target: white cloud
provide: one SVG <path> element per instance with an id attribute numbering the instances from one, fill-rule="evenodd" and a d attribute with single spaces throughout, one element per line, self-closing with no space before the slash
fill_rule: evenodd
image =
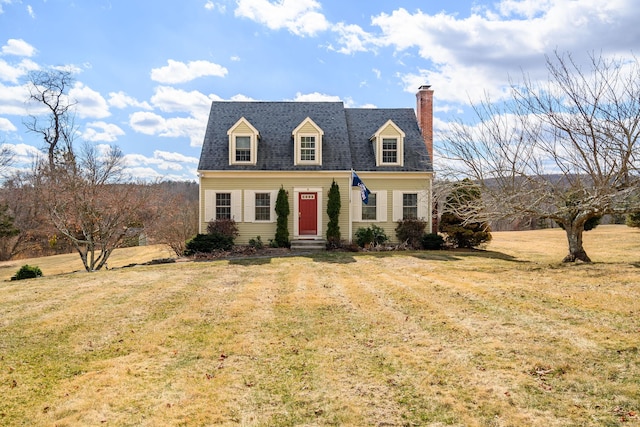
<path id="1" fill-rule="evenodd" d="M 156 135 L 162 137 L 176 137 L 174 138 L 184 137 L 189 138 L 191 146 L 201 146 L 203 141 L 206 125 L 206 118 L 205 121 L 191 117 L 165 118 L 157 114 L 150 112 L 136 112 L 130 115 L 129 123 L 132 128 L 137 132 L 149 135 Z"/>
<path id="2" fill-rule="evenodd" d="M 23 56 L 30 57 L 34 55 L 36 51 L 36 49 L 28 43 L 21 39 L 8 39 L 7 44 L 2 47 L 2 54 L 5 55 Z"/>
<path id="3" fill-rule="evenodd" d="M 122 109 L 129 107 L 134 107 L 141 108 L 146 110 L 150 110 L 153 108 L 145 101 L 141 102 L 121 91 L 117 92 L 110 92 L 109 97 L 108 104 L 113 107 L 117 108 Z"/>
<path id="4" fill-rule="evenodd" d="M 39 69 L 39 67 L 36 63 L 29 59 L 24 59 L 18 64 L 14 66 L 1 59 L 0 60 L 0 81 L 7 81 L 13 83 L 18 83 L 19 79 L 27 74 L 31 71 Z"/>
<path id="5" fill-rule="evenodd" d="M 42 154 L 40 150 L 35 147 L 31 145 L 25 144 L 19 143 L 21 144 L 3 144 L 11 149 L 14 154 L 13 159 L 13 164 L 17 166 L 22 168 L 26 168 L 34 163 L 35 159 L 39 158 Z"/>
<path id="6" fill-rule="evenodd" d="M 174 152 L 169 152 L 157 150 L 154 153 L 154 157 L 165 161 L 172 162 L 188 163 L 197 164 L 199 161 L 199 159 L 194 157 L 186 156 L 180 153 Z"/>
<path id="7" fill-rule="evenodd" d="M 221 3 L 216 3 L 210 0 L 208 0 L 205 4 L 204 8 L 210 11 L 214 11 L 214 10 L 218 9 L 220 13 L 225 13 L 226 9 L 225 5 Z"/>
<path id="8" fill-rule="evenodd" d="M 56 66 L 52 66 L 51 68 L 55 70 L 63 71 L 68 72 L 72 74 L 78 74 L 82 73 L 85 69 L 90 69 L 92 65 L 88 64 L 84 64 L 83 67 L 78 66 L 73 64 L 66 64 L 68 65 Z"/>
<path id="9" fill-rule="evenodd" d="M 0 83 L 0 114 L 7 115 L 12 115 L 25 116 L 29 114 L 25 100 L 27 100 L 29 96 L 29 92 L 27 86 L 24 85 L 20 86 L 5 86 Z"/>
<path id="10" fill-rule="evenodd" d="M 141 154 L 128 154 L 124 156 L 124 160 L 127 167 L 127 172 L 132 175 L 141 178 L 150 179 L 148 178 L 157 179 L 161 178 L 178 180 L 191 179 L 195 178 L 195 165 L 200 161 L 196 158 L 185 156 L 179 153 L 156 150 L 151 158 Z M 171 172 L 181 172 L 181 175 L 164 173 L 168 171 Z"/>
<path id="11" fill-rule="evenodd" d="M 36 18 L 35 14 L 31 5 L 28 5 L 27 7 L 27 11 L 31 18 L 35 19 Z"/>
<path id="12" fill-rule="evenodd" d="M 163 132 L 165 128 L 165 119 L 161 116 L 155 113 L 149 112 L 136 112 L 130 115 L 129 122 L 130 126 L 137 132 L 148 135 L 154 135 Z"/>
<path id="13" fill-rule="evenodd" d="M 102 121 L 88 123 L 86 125 L 86 129 L 82 135 L 83 139 L 93 142 L 113 142 L 117 141 L 118 137 L 126 134 L 121 128 L 114 124 L 107 123 Z"/>
<path id="14" fill-rule="evenodd" d="M 232 101 L 243 102 L 251 102 L 256 100 L 252 98 L 245 95 L 239 94 L 232 96 L 230 100 Z"/>
<path id="15" fill-rule="evenodd" d="M 301 36 L 313 36 L 318 33 L 327 30 L 330 25 L 322 13 L 318 12 L 321 8 L 320 3 L 315 0 L 279 0 L 275 2 L 271 2 L 267 0 L 238 0 L 235 16 L 247 18 L 264 25 L 273 30 L 277 30 L 285 28 L 292 33 Z"/>
<path id="16" fill-rule="evenodd" d="M 340 102 L 342 101 L 339 96 L 331 95 L 324 94 L 316 92 L 305 94 L 298 92 L 293 100 L 293 101 L 298 102 Z"/>
<path id="17" fill-rule="evenodd" d="M 151 79 L 158 82 L 172 84 L 188 82 L 201 77 L 212 76 L 223 77 L 227 75 L 228 71 L 225 67 L 214 63 L 202 60 L 195 61 L 191 61 L 187 64 L 169 59 L 168 65 L 160 68 L 151 69 Z"/>
<path id="18" fill-rule="evenodd" d="M 339 25 L 335 27 L 341 48 L 336 50 L 346 54 L 362 51 L 376 51 L 385 47 L 394 48 L 397 57 L 402 53 L 409 56 L 415 51 L 425 63 L 420 71 L 404 71 L 398 75 L 405 84 L 405 90 L 414 93 L 421 84 L 428 83 L 433 85 L 440 102 L 468 103 L 469 97 L 476 100 L 486 92 L 493 97 L 503 97 L 510 77 L 519 78 L 524 70 L 532 79 L 546 79 L 545 55 L 552 54 L 554 50 L 567 51 L 582 55 L 589 51 L 601 51 L 606 55 L 615 54 L 625 56 L 635 49 L 640 38 L 640 10 L 627 0 L 584 0 L 579 2 L 566 0 L 502 0 L 491 7 L 476 8 L 470 16 L 463 18 L 444 13 L 430 15 L 418 10 L 413 13 L 401 8 L 389 13 L 383 13 L 372 18 L 371 24 L 380 31 L 368 33 L 356 26 Z"/>
<path id="19" fill-rule="evenodd" d="M 330 50 L 334 50 L 343 54 L 353 54 L 359 52 L 364 52 L 372 50 L 375 50 L 375 46 L 379 43 L 374 35 L 368 33 L 359 26 L 354 24 L 348 25 L 344 23 L 339 23 L 331 27 L 333 31 L 339 35 L 339 44 L 343 46 L 337 49 L 332 46 L 328 46 Z"/>
<path id="20" fill-rule="evenodd" d="M 207 96 L 200 92 L 194 91 L 189 92 L 165 86 L 160 86 L 155 89 L 155 93 L 151 98 L 152 105 L 164 112 L 186 112 L 200 118 L 207 120 L 212 100 L 221 100 L 222 99 L 214 95 Z"/>
<path id="21" fill-rule="evenodd" d="M 0 131 L 10 132 L 14 132 L 18 130 L 17 129 L 13 124 L 12 122 L 5 118 L 1 117 L 0 118 Z"/>
<path id="22" fill-rule="evenodd" d="M 73 88 L 69 92 L 69 97 L 77 102 L 77 113 L 80 118 L 104 118 L 110 116 L 109 107 L 107 102 L 100 93 L 92 89 L 80 82 L 76 82 Z"/>

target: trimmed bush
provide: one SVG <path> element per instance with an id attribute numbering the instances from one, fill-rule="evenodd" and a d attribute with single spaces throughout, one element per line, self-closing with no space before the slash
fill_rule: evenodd
<path id="1" fill-rule="evenodd" d="M 422 236 L 421 243 L 422 249 L 429 250 L 439 250 L 443 248 L 444 244 L 444 237 L 436 233 L 426 233 Z"/>
<path id="2" fill-rule="evenodd" d="M 20 280 L 33 278 L 42 277 L 43 276 L 42 272 L 40 268 L 36 266 L 24 265 L 18 271 L 10 280 Z"/>
<path id="3" fill-rule="evenodd" d="M 388 241 L 388 237 L 382 228 L 372 223 L 369 227 L 365 228 L 359 228 L 355 233 L 356 242 L 360 247 L 364 247 L 368 244 L 380 245 Z"/>
<path id="4" fill-rule="evenodd" d="M 340 247 L 341 234 L 339 224 L 339 218 L 341 206 L 339 187 L 337 183 L 333 181 L 330 189 L 328 195 L 327 216 L 328 214 L 329 219 L 327 231 L 327 248 L 336 248 Z"/>
<path id="5" fill-rule="evenodd" d="M 264 244 L 262 240 L 261 241 L 261 236 L 258 235 L 255 239 L 250 239 L 248 243 L 249 246 L 255 249 L 262 249 L 264 248 Z"/>
<path id="6" fill-rule="evenodd" d="M 239 231 L 235 220 L 231 219 L 216 219 L 218 220 L 208 222 L 207 229 L 208 234 L 219 234 L 223 236 L 231 238 L 233 244 L 233 240 L 239 235 Z"/>
<path id="7" fill-rule="evenodd" d="M 277 217 L 277 226 L 274 240 L 276 247 L 290 247 L 288 225 L 288 216 L 290 212 L 287 192 L 281 187 L 278 193 L 276 201 L 275 209 Z"/>
<path id="8" fill-rule="evenodd" d="M 199 234 L 187 242 L 186 245 L 185 255 L 189 256 L 198 253 L 210 253 L 217 250 L 228 251 L 232 249 L 233 245 L 233 238 L 219 233 L 212 234 Z"/>
<path id="9" fill-rule="evenodd" d="M 633 214 L 628 214 L 626 217 L 626 225 L 630 227 L 640 227 L 640 213 L 631 213 Z"/>
<path id="10" fill-rule="evenodd" d="M 400 242 L 406 242 L 412 249 L 420 249 L 422 245 L 421 241 L 424 234 L 427 222 L 419 219 L 405 219 L 398 221 L 395 231 L 396 231 L 396 235 Z"/>

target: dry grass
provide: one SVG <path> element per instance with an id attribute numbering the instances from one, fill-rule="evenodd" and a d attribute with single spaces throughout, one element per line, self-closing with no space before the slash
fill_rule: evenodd
<path id="1" fill-rule="evenodd" d="M 111 426 L 290 425 L 623 426 L 640 424 L 640 358 L 638 352 L 640 332 L 640 231 L 621 226 L 601 226 L 585 235 L 585 247 L 595 264 L 562 265 L 558 262 L 565 254 L 564 236 L 557 230 L 496 234 L 487 252 L 422 252 L 364 254 L 334 253 L 282 258 L 262 258 L 136 267 L 95 273 L 78 273 L 0 284 L 0 425 Z"/>

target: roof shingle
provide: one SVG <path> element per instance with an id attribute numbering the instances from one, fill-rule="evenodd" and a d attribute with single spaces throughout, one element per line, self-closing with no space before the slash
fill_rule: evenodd
<path id="1" fill-rule="evenodd" d="M 397 171 L 432 171 L 432 163 L 421 135 L 413 109 L 345 109 L 342 102 L 222 102 L 214 101 L 211 108 L 200 159 L 198 170 L 222 171 L 227 170 L 348 170 L 352 169 L 366 171 L 382 170 Z M 404 149 L 404 166 L 376 167 L 373 144 L 369 139 L 388 119 L 392 121 L 405 132 Z M 292 132 L 308 116 L 324 131 L 322 165 L 294 166 L 294 147 Z M 260 132 L 256 165 L 229 165 L 229 144 L 227 132 L 243 116 Z"/>

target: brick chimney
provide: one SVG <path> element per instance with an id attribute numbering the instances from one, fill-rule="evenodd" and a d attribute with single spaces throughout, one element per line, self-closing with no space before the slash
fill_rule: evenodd
<path id="1" fill-rule="evenodd" d="M 422 85 L 416 95 L 417 103 L 416 113 L 419 126 L 429 154 L 429 160 L 433 162 L 433 91 L 430 85 Z"/>

